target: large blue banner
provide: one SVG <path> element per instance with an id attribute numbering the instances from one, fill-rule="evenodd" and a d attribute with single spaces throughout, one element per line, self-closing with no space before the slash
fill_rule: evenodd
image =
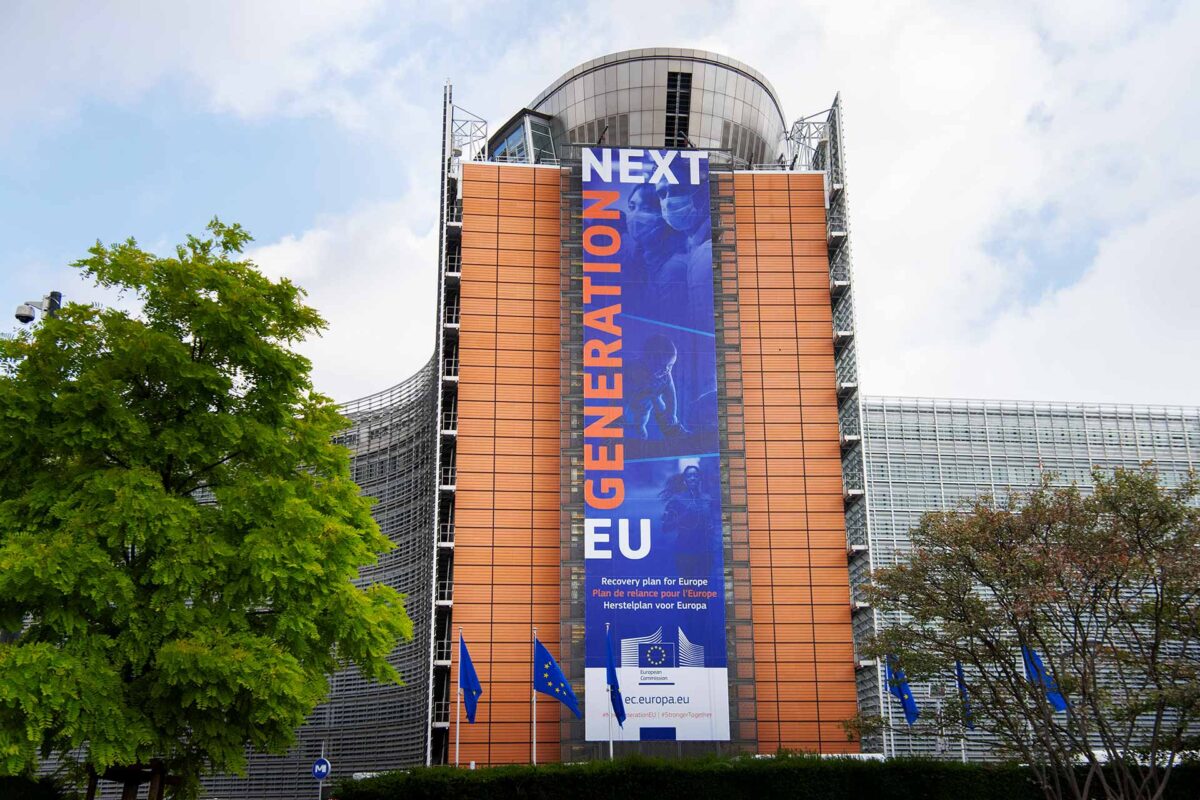
<path id="1" fill-rule="evenodd" d="M 698 151 L 586 148 L 583 153 L 584 456 L 586 629 L 586 737 L 591 740 L 729 740 L 712 247 L 707 153 Z M 606 630 L 617 644 L 618 676 L 628 718 L 622 730 L 612 720 L 606 689 Z"/>

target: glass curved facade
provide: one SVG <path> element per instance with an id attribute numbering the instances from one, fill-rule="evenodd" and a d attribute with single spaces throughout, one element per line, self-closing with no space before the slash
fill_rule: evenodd
<path id="1" fill-rule="evenodd" d="M 345 404 L 341 409 L 354 424 L 337 439 L 352 451 L 351 473 L 365 495 L 377 500 L 371 513 L 396 548 L 382 555 L 375 565 L 362 569 L 360 584 L 384 583 L 407 595 L 406 609 L 413 622 L 413 640 L 401 643 L 389 659 L 404 678 L 404 686 L 381 685 L 364 680 L 355 669 L 343 670 L 332 678 L 329 702 L 317 708 L 307 724 L 300 729 L 296 746 L 284 756 L 251 755 L 247 778 L 221 777 L 206 782 L 207 795 L 217 797 L 262 798 L 307 796 L 315 786 L 309 769 L 322 753 L 335 765 L 338 776 L 425 763 L 428 736 L 432 565 L 433 551 L 434 485 L 432 478 L 438 433 L 436 423 L 437 364 L 432 360 L 416 374 L 389 389 Z"/>
<path id="2" fill-rule="evenodd" d="M 1078 485 L 1085 494 L 1093 485 L 1093 470 L 1135 469 L 1149 460 L 1166 486 L 1179 487 L 1200 460 L 1200 408 L 988 400 L 870 397 L 863 400 L 863 439 L 866 452 L 866 488 L 869 495 L 869 547 L 872 568 L 891 567 L 908 558 L 912 549 L 911 533 L 925 513 L 952 511 L 981 498 L 1030 493 L 1038 488 L 1044 471 L 1053 474 L 1056 486 Z M 896 757 L 911 756 L 974 760 L 998 759 L 995 740 L 980 731 L 955 728 L 944 736 L 913 735 L 902 722 L 902 707 L 883 685 L 871 684 L 860 695 L 861 711 L 897 721 L 868 743 L 872 750 Z M 944 683 L 913 680 L 910 687 L 921 711 L 939 714 L 946 699 L 955 697 L 956 687 L 952 678 Z M 855 618 L 865 637 L 882 628 L 905 624 L 905 617 L 896 613 L 879 613 L 869 608 Z"/>
<path id="3" fill-rule="evenodd" d="M 676 146 L 729 151 L 736 162 L 745 165 L 777 163 L 784 152 L 786 122 L 778 97 L 769 82 L 757 70 L 725 56 L 694 49 L 652 48 L 614 53 L 583 63 L 560 77 L 532 101 L 529 108 L 553 117 L 552 127 L 556 149 L 561 151 L 562 145 L 596 143 L 603 132 L 604 145 L 646 147 Z"/>

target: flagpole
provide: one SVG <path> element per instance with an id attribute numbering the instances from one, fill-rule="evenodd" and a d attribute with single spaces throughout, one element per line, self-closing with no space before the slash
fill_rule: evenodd
<path id="1" fill-rule="evenodd" d="M 613 735 L 612 728 L 612 720 L 615 713 L 611 697 L 612 689 L 611 683 L 606 680 L 606 688 L 609 700 L 609 706 L 607 715 L 608 719 L 609 758 L 611 762 L 614 757 Z M 606 651 L 611 648 L 611 642 L 609 638 L 609 634 L 610 623 L 606 622 L 605 625 L 606 641 L 605 643 Z"/>
<path id="2" fill-rule="evenodd" d="M 461 714 L 462 692 L 461 663 L 462 641 L 462 629 L 460 625 L 459 630 L 459 646 L 458 650 L 459 658 L 459 674 L 456 701 L 455 745 L 455 763 L 456 769 L 459 765 Z"/>
<path id="3" fill-rule="evenodd" d="M 961 763 L 967 764 L 966 742 L 967 730 L 967 723 L 970 718 L 969 696 L 965 685 L 965 675 L 962 670 L 961 660 L 956 661 L 955 673 L 956 683 L 964 709 L 963 717 L 959 722 L 960 753 Z"/>
<path id="4" fill-rule="evenodd" d="M 531 758 L 532 764 L 536 766 L 537 762 L 536 752 L 537 748 L 537 736 L 536 727 L 537 723 L 536 704 L 537 699 L 536 680 L 536 652 L 537 630 L 535 625 L 532 629 L 533 639 L 531 643 L 531 715 L 532 725 L 531 748 Z"/>

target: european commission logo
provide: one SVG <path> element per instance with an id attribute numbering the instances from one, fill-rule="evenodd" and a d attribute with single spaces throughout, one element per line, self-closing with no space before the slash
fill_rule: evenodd
<path id="1" fill-rule="evenodd" d="M 638 668 L 650 669 L 673 668 L 678 667 L 676 645 L 672 643 L 642 643 L 638 645 Z"/>

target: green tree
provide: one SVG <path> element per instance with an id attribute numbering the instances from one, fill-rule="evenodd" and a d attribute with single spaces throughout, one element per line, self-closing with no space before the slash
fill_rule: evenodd
<path id="1" fill-rule="evenodd" d="M 1095 471 L 1093 492 L 1053 487 L 1050 475 L 1034 493 L 999 503 L 983 497 L 967 511 L 927 514 L 912 532 L 913 554 L 904 564 L 874 572 L 872 603 L 891 623 L 874 642 L 872 656 L 896 655 L 911 679 L 929 678 L 944 688 L 948 711 L 916 726 L 915 733 L 939 734 L 969 719 L 1004 752 L 1031 765 L 1048 797 L 1160 798 L 1179 758 L 1196 754 L 1200 741 L 1200 488 L 1193 475 L 1175 489 L 1164 487 L 1149 465 L 1138 470 Z M 1050 679 L 1043 685 L 1027 676 L 1023 647 L 1040 656 Z M 959 703 L 954 676 L 955 662 L 963 663 L 968 704 Z M 1051 680 L 1066 698 L 1066 711 L 1055 710 L 1046 693 Z"/>
<path id="2" fill-rule="evenodd" d="M 400 594 L 382 585 L 355 587 L 358 569 L 389 548 L 350 475 L 348 451 L 331 440 L 347 424 L 330 399 L 313 392 L 309 362 L 288 348 L 325 325 L 289 280 L 271 281 L 240 255 L 250 237 L 241 227 L 212 220 L 204 237 L 189 237 L 172 258 L 155 257 L 131 241 L 107 247 L 97 243 L 75 266 L 99 285 L 134 294 L 141 307 L 136 313 L 71 304 L 32 330 L 0 344 L 0 629 L 21 633 L 0 645 L 0 774 L 27 771 L 51 754 L 86 765 L 96 774 L 155 762 L 183 780 L 179 795 L 193 794 L 204 771 L 241 772 L 247 746 L 261 752 L 281 752 L 328 690 L 328 674 L 351 663 L 372 681 L 401 682 L 386 656 L 413 631 Z"/>

